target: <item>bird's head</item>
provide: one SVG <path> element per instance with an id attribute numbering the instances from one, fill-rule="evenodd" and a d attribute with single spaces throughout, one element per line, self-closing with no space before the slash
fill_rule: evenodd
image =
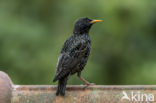
<path id="1" fill-rule="evenodd" d="M 73 33 L 76 34 L 84 34 L 88 33 L 91 27 L 94 23 L 100 22 L 103 20 L 92 20 L 88 18 L 81 18 L 79 19 L 75 22 L 74 29 Z"/>

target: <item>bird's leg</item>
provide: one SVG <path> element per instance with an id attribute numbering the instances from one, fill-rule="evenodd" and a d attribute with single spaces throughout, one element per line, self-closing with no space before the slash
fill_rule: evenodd
<path id="1" fill-rule="evenodd" d="M 81 76 L 81 72 L 78 72 L 77 75 L 80 79 L 81 80 L 85 83 L 87 87 L 91 85 L 96 85 L 93 83 L 91 83 L 86 80 Z"/>

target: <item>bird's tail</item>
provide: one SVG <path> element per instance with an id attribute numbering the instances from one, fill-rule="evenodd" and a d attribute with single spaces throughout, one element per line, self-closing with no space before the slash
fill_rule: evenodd
<path id="1" fill-rule="evenodd" d="M 59 95 L 64 96 L 65 94 L 66 86 L 68 78 L 69 77 L 64 77 L 60 79 L 59 80 L 56 94 L 58 96 Z"/>

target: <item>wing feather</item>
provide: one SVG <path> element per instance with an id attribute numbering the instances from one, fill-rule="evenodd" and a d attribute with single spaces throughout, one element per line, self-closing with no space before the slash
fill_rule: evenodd
<path id="1" fill-rule="evenodd" d="M 63 77 L 70 74 L 72 68 L 74 68 L 74 66 L 75 66 L 80 62 L 82 58 L 85 54 L 86 53 L 88 48 L 85 47 L 87 47 L 86 44 L 88 43 L 80 42 L 80 41 L 73 43 L 73 41 L 71 41 L 67 39 L 67 40 L 64 45 L 60 54 L 59 59 L 58 57 L 57 69 L 55 75 L 53 82 L 54 80 L 54 82 Z"/>

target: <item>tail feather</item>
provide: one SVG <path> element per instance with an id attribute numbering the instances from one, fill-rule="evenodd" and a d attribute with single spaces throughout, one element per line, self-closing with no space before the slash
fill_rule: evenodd
<path id="1" fill-rule="evenodd" d="M 59 95 L 64 96 L 65 94 L 66 86 L 68 78 L 66 77 L 62 77 L 64 78 L 59 79 L 58 86 L 56 94 L 58 96 Z"/>

